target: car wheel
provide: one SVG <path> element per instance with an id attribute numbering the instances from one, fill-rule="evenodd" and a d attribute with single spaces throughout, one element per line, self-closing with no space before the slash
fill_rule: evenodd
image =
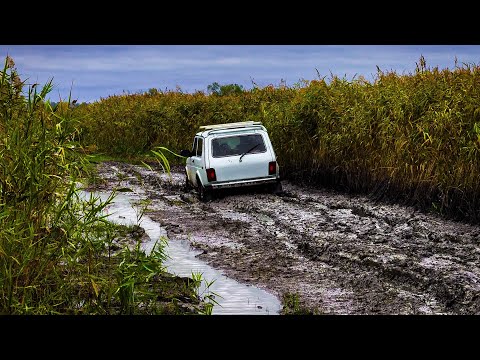
<path id="1" fill-rule="evenodd" d="M 197 190 L 200 201 L 205 202 L 211 201 L 213 199 L 213 195 L 211 191 L 205 189 L 205 188 L 197 178 Z"/>
<path id="2" fill-rule="evenodd" d="M 282 193 L 283 192 L 283 188 L 282 185 L 280 181 L 278 181 L 275 183 L 270 185 L 270 192 L 273 194 L 277 195 Z"/>
<path id="3" fill-rule="evenodd" d="M 186 192 L 187 190 L 187 192 L 191 190 L 192 188 L 192 187 L 189 182 L 188 177 L 185 173 L 185 179 L 184 188 Z"/>

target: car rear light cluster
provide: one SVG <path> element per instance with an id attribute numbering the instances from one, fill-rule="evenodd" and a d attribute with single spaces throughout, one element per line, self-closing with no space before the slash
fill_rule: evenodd
<path id="1" fill-rule="evenodd" d="M 273 175 L 276 174 L 276 161 L 272 161 L 274 162 L 269 162 L 268 169 L 268 173 L 269 175 Z"/>
<path id="2" fill-rule="evenodd" d="M 207 169 L 206 170 L 207 178 L 209 182 L 216 181 L 216 176 L 215 169 L 211 168 Z"/>

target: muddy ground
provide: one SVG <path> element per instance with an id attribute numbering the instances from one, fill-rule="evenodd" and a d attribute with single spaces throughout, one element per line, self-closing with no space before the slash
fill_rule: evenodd
<path id="1" fill-rule="evenodd" d="M 350 196 L 320 189 L 302 187 L 282 180 L 284 194 L 276 195 L 260 191 L 235 190 L 207 203 L 198 202 L 194 191 L 185 192 L 182 167 L 173 167 L 171 179 L 159 169 L 152 171 L 144 167 L 114 162 L 106 162 L 98 165 L 99 176 L 106 180 L 103 190 L 118 186 L 141 185 L 151 201 L 148 215 L 166 228 L 170 240 L 188 239 L 193 247 L 203 250 L 199 257 L 215 268 L 223 270 L 226 275 L 242 283 L 251 284 L 268 291 L 282 299 L 298 295 L 300 308 L 315 314 L 480 314 L 480 227 L 446 220 L 406 207 L 376 203 L 365 197 Z"/>

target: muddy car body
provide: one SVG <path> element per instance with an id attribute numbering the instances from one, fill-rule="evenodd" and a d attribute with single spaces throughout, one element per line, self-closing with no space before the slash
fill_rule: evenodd
<path id="1" fill-rule="evenodd" d="M 217 190 L 238 187 L 266 185 L 272 192 L 281 192 L 279 169 L 275 153 L 266 129 L 260 122 L 249 121 L 235 123 L 201 126 L 201 131 L 196 133 L 192 146 L 192 150 L 182 150 L 181 155 L 187 157 L 185 169 L 186 175 L 186 186 L 196 188 L 201 200 L 210 200 Z"/>

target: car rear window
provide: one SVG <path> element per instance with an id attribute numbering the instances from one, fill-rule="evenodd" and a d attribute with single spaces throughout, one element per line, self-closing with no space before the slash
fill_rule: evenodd
<path id="1" fill-rule="evenodd" d="M 266 151 L 265 143 L 261 134 L 249 134 L 245 135 L 230 136 L 217 138 L 212 140 L 212 157 L 220 157 L 241 155 L 246 152 L 253 153 L 261 153 Z"/>

